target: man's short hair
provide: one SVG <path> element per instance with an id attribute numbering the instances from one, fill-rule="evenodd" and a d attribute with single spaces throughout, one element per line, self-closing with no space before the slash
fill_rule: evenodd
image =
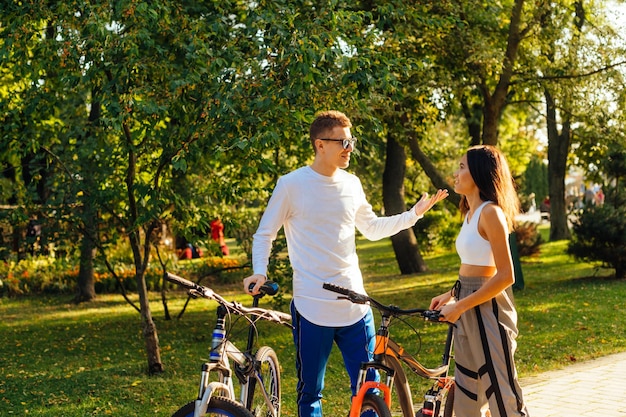
<path id="1" fill-rule="evenodd" d="M 322 137 L 329 131 L 337 127 L 345 128 L 346 127 L 350 128 L 352 125 L 349 118 L 342 112 L 334 110 L 327 111 L 324 111 L 317 114 L 315 119 L 311 125 L 309 130 L 311 143 L 315 151 L 315 140 Z"/>

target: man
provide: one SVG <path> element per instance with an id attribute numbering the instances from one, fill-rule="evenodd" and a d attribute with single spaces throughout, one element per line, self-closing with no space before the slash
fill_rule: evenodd
<path id="1" fill-rule="evenodd" d="M 336 343 L 342 353 L 354 396 L 360 363 L 371 359 L 375 340 L 375 331 L 372 312 L 369 307 L 338 300 L 336 294 L 321 288 L 325 281 L 362 293 L 366 293 L 356 253 L 355 227 L 369 240 L 376 240 L 393 235 L 412 226 L 437 202 L 447 197 L 447 190 L 439 190 L 432 198 L 425 194 L 413 208 L 401 214 L 387 217 L 377 217 L 366 199 L 360 180 L 346 171 L 357 140 L 351 136 L 351 121 L 342 113 L 335 110 L 319 113 L 310 127 L 310 140 L 316 155 L 311 166 L 302 167 L 280 178 L 277 183 L 253 240 L 253 275 L 244 279 L 244 291 L 254 295 L 267 278 L 267 266 L 272 244 L 282 226 L 285 231 L 290 261 L 293 269 L 293 299 L 291 307 L 298 379 L 297 393 L 298 413 L 299 417 L 322 416 L 321 402 L 325 371 L 332 344 Z"/>

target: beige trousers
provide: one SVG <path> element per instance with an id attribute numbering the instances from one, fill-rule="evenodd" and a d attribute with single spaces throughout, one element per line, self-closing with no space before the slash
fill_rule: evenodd
<path id="1" fill-rule="evenodd" d="M 518 380 L 514 360 L 514 353 L 516 349 L 517 325 L 517 315 L 512 298 L 512 292 L 510 288 L 489 301 L 465 312 L 456 323 L 454 344 L 455 374 L 456 386 L 454 404 L 455 417 L 476 417 L 489 415 L 496 417 L 529 416 Z M 455 298 L 461 299 L 476 291 L 489 278 L 477 277 L 461 277 L 455 289 Z"/>

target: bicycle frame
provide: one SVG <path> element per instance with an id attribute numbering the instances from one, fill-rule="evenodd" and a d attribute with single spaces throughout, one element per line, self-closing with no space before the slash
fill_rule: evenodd
<path id="1" fill-rule="evenodd" d="M 438 412 L 441 402 L 454 382 L 454 378 L 448 375 L 453 341 L 453 331 L 451 325 L 448 330 L 444 352 L 442 356 L 442 365 L 434 369 L 426 368 L 416 358 L 409 354 L 398 344 L 389 338 L 388 327 L 390 320 L 389 316 L 383 315 L 381 324 L 376 336 L 376 341 L 373 361 L 363 363 L 360 369 L 357 386 L 357 394 L 353 399 L 349 417 L 358 417 L 365 394 L 374 389 L 381 392 L 387 406 L 391 409 L 391 397 L 392 387 L 396 388 L 399 403 L 404 417 L 415 417 L 414 405 L 407 376 L 402 366 L 402 362 L 412 371 L 423 378 L 436 380 L 434 384 L 426 395 L 431 396 L 428 400 L 440 405 L 435 407 Z M 374 369 L 385 372 L 385 382 L 366 381 L 367 369 Z"/>
<path id="2" fill-rule="evenodd" d="M 434 380 L 434 384 L 425 395 L 431 397 L 426 399 L 435 404 L 435 411 L 438 411 L 442 401 L 454 383 L 454 377 L 449 375 L 449 368 L 452 355 L 451 355 L 453 343 L 453 328 L 451 325 L 447 332 L 446 342 L 442 359 L 442 364 L 438 368 L 430 369 L 423 366 L 416 358 L 409 354 L 399 345 L 390 339 L 377 336 L 377 350 L 375 354 L 382 355 L 380 360 L 395 372 L 395 379 L 391 386 L 396 388 L 396 391 L 403 416 L 415 416 L 414 405 L 408 378 L 402 366 L 402 362 L 414 373 L 423 378 Z"/>
<path id="3" fill-rule="evenodd" d="M 442 402 L 446 395 L 454 387 L 454 378 L 448 375 L 449 368 L 452 357 L 453 335 L 453 325 L 449 324 L 444 351 L 441 365 L 435 368 L 428 368 L 423 365 L 413 356 L 405 352 L 403 348 L 389 337 L 389 327 L 392 317 L 406 315 L 420 315 L 428 320 L 439 321 L 439 312 L 420 309 L 402 310 L 394 306 L 386 306 L 368 296 L 332 284 L 324 283 L 324 288 L 343 295 L 343 298 L 355 303 L 366 304 L 371 304 L 381 312 L 381 322 L 377 331 L 373 360 L 361 364 L 357 384 L 357 394 L 352 400 L 349 417 L 359 417 L 365 395 L 373 390 L 381 391 L 387 408 L 391 409 L 391 397 L 392 387 L 396 387 L 398 399 L 404 417 L 415 417 L 409 382 L 403 368 L 402 363 L 409 367 L 411 371 L 423 378 L 434 380 L 434 384 L 426 393 L 424 397 L 424 406 L 420 415 L 430 415 L 438 417 Z M 371 369 L 385 372 L 385 382 L 366 381 L 367 373 Z"/>
<path id="4" fill-rule="evenodd" d="M 259 299 L 266 294 L 273 295 L 279 288 L 273 283 L 265 283 L 260 295 L 254 295 L 252 308 L 247 308 L 236 302 L 228 302 L 209 288 L 204 287 L 170 273 L 165 273 L 165 278 L 188 289 L 192 297 L 201 297 L 216 301 L 220 304 L 217 309 L 217 318 L 213 332 L 213 338 L 208 362 L 203 363 L 197 397 L 194 401 L 194 417 L 201 417 L 206 415 L 211 398 L 215 395 L 234 401 L 246 407 L 257 384 L 268 410 L 273 417 L 278 417 L 279 410 L 275 408 L 259 374 L 259 367 L 257 363 L 257 357 L 252 352 L 255 340 L 255 324 L 258 319 L 266 320 L 290 326 L 291 315 L 282 312 L 258 308 Z M 243 316 L 249 323 L 248 338 L 245 352 L 241 351 L 229 339 L 225 326 L 226 316 L 232 314 Z M 233 370 L 240 383 L 240 399 L 236 400 L 233 377 Z M 218 381 L 210 381 L 211 372 L 216 372 L 218 376 Z M 270 347 L 263 347 L 259 351 L 267 352 L 272 351 Z M 251 383 L 253 377 L 256 384 Z M 230 367 L 233 361 L 234 369 Z"/>
<path id="5" fill-rule="evenodd" d="M 230 359 L 236 364 L 235 374 L 240 382 L 240 394 L 239 403 L 245 404 L 249 394 L 249 386 L 246 376 L 252 374 L 262 388 L 263 386 L 262 382 L 253 365 L 254 358 L 251 353 L 254 342 L 254 330 L 251 325 L 248 335 L 247 349 L 244 353 L 234 345 L 230 340 L 226 339 L 218 346 L 214 348 L 219 354 L 219 358 L 203 364 L 198 396 L 195 403 L 195 412 L 197 416 L 204 416 L 211 397 L 214 393 L 236 401 Z M 266 391 L 262 389 L 262 393 L 269 410 L 275 415 L 271 401 Z M 217 323 L 224 320 L 226 313 L 226 309 L 220 307 L 217 311 Z M 210 372 L 218 372 L 220 381 L 209 382 Z M 258 307 L 258 298 L 254 297 L 253 307 Z M 253 315 L 252 322 L 257 317 Z"/>
<path id="6" fill-rule="evenodd" d="M 236 401 L 230 359 L 236 364 L 243 368 L 250 366 L 253 359 L 250 355 L 240 351 L 231 341 L 227 340 L 221 346 L 220 360 L 217 362 L 204 363 L 202 367 L 201 380 L 195 410 L 197 416 L 205 416 L 208 405 L 212 395 L 217 394 Z M 239 402 L 244 405 L 247 397 L 249 384 L 242 378 Z M 211 372 L 217 372 L 219 375 L 219 381 L 208 382 Z M 263 391 L 266 403 L 271 410 L 271 403 L 267 393 Z M 258 374 L 254 373 L 255 378 L 259 380 Z"/>

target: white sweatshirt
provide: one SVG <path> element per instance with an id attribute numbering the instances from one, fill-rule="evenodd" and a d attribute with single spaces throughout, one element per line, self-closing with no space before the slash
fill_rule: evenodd
<path id="1" fill-rule="evenodd" d="M 293 292 L 295 307 L 304 318 L 316 325 L 338 327 L 354 324 L 363 317 L 369 307 L 352 303 L 346 300 L 337 300 L 337 294 L 321 287 L 325 281 L 365 294 L 365 290 L 356 252 L 355 227 L 369 240 L 376 240 L 393 235 L 413 225 L 420 218 L 413 209 L 397 215 L 378 218 L 367 201 L 360 180 L 354 175 L 340 169 L 331 177 L 319 174 L 307 165 L 290 173 L 279 179 L 253 238 L 253 269 L 255 274 L 267 275 L 267 267 L 272 244 L 282 226 L 285 230 L 289 257 L 293 270 Z"/>

